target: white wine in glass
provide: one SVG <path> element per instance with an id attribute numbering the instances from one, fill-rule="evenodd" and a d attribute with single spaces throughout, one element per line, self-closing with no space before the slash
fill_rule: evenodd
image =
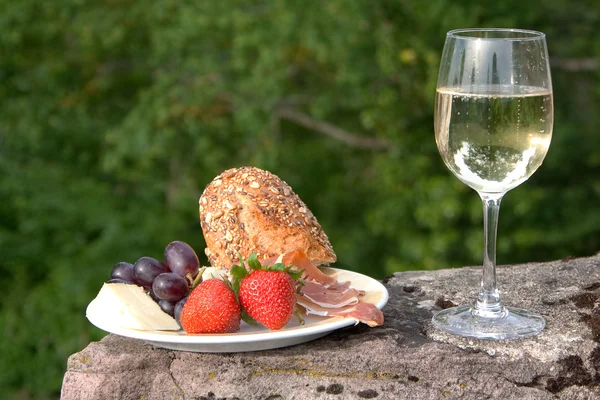
<path id="1" fill-rule="evenodd" d="M 542 32 L 512 29 L 462 29 L 448 32 L 444 47 L 439 74 L 435 106 L 435 137 L 440 154 L 447 167 L 464 183 L 478 192 L 483 202 L 484 214 L 484 249 L 483 276 L 479 295 L 474 305 L 449 308 L 436 313 L 433 318 L 434 325 L 440 329 L 458 335 L 483 339 L 517 338 L 538 333 L 545 327 L 544 318 L 532 312 L 506 306 L 501 302 L 496 282 L 496 235 L 500 202 L 505 193 L 528 179 L 543 162 L 551 141 L 553 125 L 553 103 L 551 79 L 545 36 Z"/>

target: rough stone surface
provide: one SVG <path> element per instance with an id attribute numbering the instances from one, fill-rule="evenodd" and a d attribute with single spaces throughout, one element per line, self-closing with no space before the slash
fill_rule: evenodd
<path id="1" fill-rule="evenodd" d="M 312 342 L 287 348 L 259 352 L 222 354 L 181 352 L 159 349 L 140 341 L 110 335 L 69 358 L 62 390 L 62 399 L 190 399 L 197 400 L 270 399 L 410 399 L 415 400 L 446 399 L 600 399 L 600 255 L 594 257 L 498 267 L 499 286 L 505 303 L 537 311 L 547 319 L 547 328 L 538 336 L 519 340 L 485 341 L 455 337 L 435 330 L 430 322 L 433 312 L 454 303 L 469 304 L 475 297 L 481 274 L 479 268 L 397 273 L 383 280 L 390 293 L 390 300 L 384 311 L 386 322 L 382 327 L 370 328 L 361 325 L 342 329 Z"/>

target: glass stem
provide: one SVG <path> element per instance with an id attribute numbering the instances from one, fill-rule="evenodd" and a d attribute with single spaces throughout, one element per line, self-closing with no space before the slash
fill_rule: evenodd
<path id="1" fill-rule="evenodd" d="M 473 310 L 473 314 L 489 318 L 501 318 L 506 316 L 506 311 L 501 302 L 499 293 L 497 289 L 496 274 L 496 240 L 500 203 L 504 193 L 500 194 L 480 194 L 483 203 L 484 215 L 484 246 L 483 275 L 481 283 L 481 289 L 477 301 Z"/>

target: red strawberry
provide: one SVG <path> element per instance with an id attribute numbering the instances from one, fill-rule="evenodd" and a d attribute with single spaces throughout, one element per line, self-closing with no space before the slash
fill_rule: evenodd
<path id="1" fill-rule="evenodd" d="M 243 278 L 240 285 L 239 294 L 240 303 L 248 315 L 265 326 L 273 330 L 280 329 L 287 324 L 294 312 L 296 303 L 296 286 L 294 281 L 287 272 L 280 271 L 256 270 Z"/>
<path id="2" fill-rule="evenodd" d="M 228 285 L 223 281 L 216 279 L 209 279 L 199 284 L 191 293 L 182 310 L 180 319 L 182 327 L 187 333 L 226 333 L 238 331 L 240 327 L 241 311 L 235 295 Z"/>
<path id="3" fill-rule="evenodd" d="M 253 324 L 257 321 L 269 328 L 275 330 L 280 329 L 286 325 L 296 310 L 296 281 L 302 276 L 302 271 L 294 270 L 291 265 L 287 267 L 280 263 L 269 266 L 262 266 L 258 260 L 256 254 L 252 253 L 246 261 L 248 269 L 244 266 L 244 259 L 240 258 L 240 265 L 233 266 L 230 271 L 233 277 L 232 288 L 237 293 L 242 310 L 242 318 L 247 322 Z M 301 324 L 305 323 L 298 312 L 296 313 Z"/>

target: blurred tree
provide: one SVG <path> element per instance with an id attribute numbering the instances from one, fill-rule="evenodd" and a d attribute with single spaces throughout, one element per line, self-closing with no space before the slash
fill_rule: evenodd
<path id="1" fill-rule="evenodd" d="M 517 0 L 479 4 L 444 1 L 237 1 L 203 2 L 173 1 L 0 0 L 0 253 L 0 283 L 5 291 L 0 300 L 0 327 L 4 339 L 0 344 L 0 388 L 9 398 L 57 398 L 67 356 L 104 335 L 85 320 L 84 311 L 115 262 L 145 255 L 160 257 L 164 246 L 173 239 L 186 240 L 202 255 L 203 239 L 197 219 L 197 200 L 205 185 L 225 168 L 250 164 L 275 172 L 294 187 L 321 222 L 339 256 L 339 265 L 377 277 L 394 271 L 479 264 L 483 239 L 479 198 L 445 169 L 435 146 L 432 129 L 433 98 L 445 32 L 458 27 L 495 26 L 528 28 L 546 31 L 553 63 L 556 106 L 555 137 L 545 164 L 528 182 L 507 195 L 503 204 L 498 247 L 498 262 L 514 263 L 596 253 L 600 248 L 600 153 L 596 131 L 600 93 L 598 77 L 600 5 L 593 1 L 549 0 L 535 7 Z"/>

